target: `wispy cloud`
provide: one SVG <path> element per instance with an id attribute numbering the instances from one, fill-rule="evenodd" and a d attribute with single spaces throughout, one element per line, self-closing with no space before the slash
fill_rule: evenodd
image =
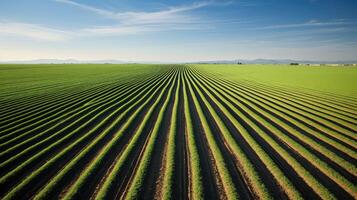
<path id="1" fill-rule="evenodd" d="M 218 3 L 213 1 L 209 1 L 195 2 L 189 5 L 184 5 L 172 7 L 168 7 L 164 9 L 157 11 L 150 11 L 152 12 L 145 11 L 141 11 L 133 12 L 135 11 L 115 12 L 79 3 L 69 0 L 54 0 L 54 1 L 71 5 L 94 13 L 106 18 L 114 19 L 124 25 L 152 24 L 155 23 L 178 23 L 189 22 L 188 19 L 192 19 L 192 15 L 187 12 L 209 6 L 218 5 L 226 5 L 231 2 Z"/>
<path id="2" fill-rule="evenodd" d="M 106 26 L 90 26 L 85 28 L 72 30 L 50 28 L 43 25 L 37 24 L 13 22 L 0 22 L 0 35 L 20 36 L 45 41 L 63 41 L 78 37 L 105 36 L 113 36 L 139 34 L 151 32 L 156 32 L 178 30 L 192 30 L 213 29 L 215 24 L 230 23 L 237 23 L 236 21 L 232 22 L 231 20 L 213 20 L 205 19 L 192 12 L 195 10 L 210 6 L 225 6 L 231 4 L 233 1 L 223 1 L 219 2 L 213 1 L 207 1 L 195 2 L 191 4 L 171 7 L 167 7 L 157 11 L 135 11 L 115 12 L 83 4 L 70 0 L 53 0 L 53 1 L 76 7 L 93 13 L 100 16 L 114 20 L 112 25 Z"/>
<path id="3" fill-rule="evenodd" d="M 137 34 L 142 33 L 163 31 L 180 30 L 199 30 L 213 28 L 213 25 L 206 20 L 194 14 L 193 11 L 199 9 L 210 6 L 225 6 L 231 4 L 233 1 L 222 1 L 218 2 L 210 0 L 211 1 L 203 1 L 197 2 L 187 5 L 173 6 L 164 8 L 157 11 L 133 11 L 115 12 L 83 4 L 70 0 L 53 0 L 59 3 L 62 3 L 77 7 L 94 13 L 103 17 L 115 20 L 113 25 L 107 26 L 103 26 L 89 27 L 82 30 L 82 33 L 105 35 L 118 35 Z"/>
<path id="4" fill-rule="evenodd" d="M 331 21 L 323 22 L 316 20 L 311 20 L 307 22 L 301 23 L 287 24 L 283 24 L 273 25 L 261 27 L 258 29 L 272 29 L 291 28 L 296 28 L 311 27 L 315 27 L 334 26 L 338 26 L 350 24 L 351 23 L 344 21 L 346 20 L 338 19 L 340 20 L 335 20 Z"/>
<path id="5" fill-rule="evenodd" d="M 115 20 L 114 24 L 110 26 L 102 26 L 92 27 L 85 29 L 91 33 L 106 34 L 134 34 L 159 31 L 182 30 L 192 30 L 212 28 L 212 25 L 209 25 L 205 19 L 192 13 L 195 10 L 210 6 L 225 6 L 230 4 L 234 1 L 222 1 L 218 2 L 214 1 L 207 1 L 195 2 L 189 5 L 173 6 L 156 11 L 133 11 L 115 12 L 79 3 L 69 0 L 54 0 L 54 1 L 74 6 L 94 13 L 103 17 Z"/>
<path id="6" fill-rule="evenodd" d="M 29 38 L 37 40 L 52 41 L 64 41 L 70 39 L 73 35 L 74 33 L 67 31 L 59 30 L 50 28 L 37 24 L 22 23 L 12 22 L 0 22 L 0 34 L 2 35 L 15 36 L 20 36 Z"/>
<path id="7" fill-rule="evenodd" d="M 83 4 L 78 3 L 73 1 L 67 0 L 53 0 L 56 2 L 63 3 L 75 6 L 80 8 L 83 9 L 96 13 L 100 15 L 102 15 L 108 17 L 113 17 L 113 13 L 112 12 L 101 9 L 100 9 L 90 6 Z"/>
<path id="8" fill-rule="evenodd" d="M 347 40 L 339 35 L 357 33 L 357 29 L 353 27 L 319 27 L 312 29 L 290 29 L 282 31 L 274 32 L 274 34 L 265 34 L 257 36 L 252 38 L 252 43 L 256 43 L 259 41 L 263 41 L 266 43 L 274 44 L 278 45 L 278 44 L 286 46 L 294 46 L 294 48 L 300 46 L 317 46 L 321 45 L 325 43 L 340 43 Z"/>

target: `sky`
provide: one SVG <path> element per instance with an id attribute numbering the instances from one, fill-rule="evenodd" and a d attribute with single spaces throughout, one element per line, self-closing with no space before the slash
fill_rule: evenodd
<path id="1" fill-rule="evenodd" d="M 269 59 L 292 59 L 322 61 L 346 61 L 357 60 L 357 0 L 200 0 L 194 1 L 182 0 L 155 0 L 151 1 L 129 0 L 0 0 L 0 61 L 30 60 L 37 59 L 60 59 L 101 60 L 112 59 L 126 61 L 140 61 L 177 62 L 264 58 Z"/>

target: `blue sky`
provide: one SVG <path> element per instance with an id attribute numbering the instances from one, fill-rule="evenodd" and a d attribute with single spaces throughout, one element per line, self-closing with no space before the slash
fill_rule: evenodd
<path id="1" fill-rule="evenodd" d="M 237 59 L 250 59 L 261 58 L 280 59 L 335 60 L 357 60 L 357 0 L 209 0 L 187 1 L 170 0 L 150 1 L 126 0 L 0 0 L 0 60 L 55 59 L 75 59 L 86 60 L 115 59 L 127 61 L 191 61 Z"/>

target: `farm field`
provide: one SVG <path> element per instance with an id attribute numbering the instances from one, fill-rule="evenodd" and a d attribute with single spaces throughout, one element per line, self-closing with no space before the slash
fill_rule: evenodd
<path id="1" fill-rule="evenodd" d="M 211 64 L 169 65 L 127 64 L 119 65 L 105 64 L 7 65 L 0 65 L 0 199 L 211 199 L 357 199 L 357 67 L 310 67 L 274 65 L 217 65 Z"/>

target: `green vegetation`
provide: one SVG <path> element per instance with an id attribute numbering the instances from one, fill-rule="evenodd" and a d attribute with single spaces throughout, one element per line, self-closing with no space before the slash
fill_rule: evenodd
<path id="1" fill-rule="evenodd" d="M 163 186 L 161 190 L 163 199 L 172 199 L 174 187 L 173 189 L 173 183 L 175 168 L 175 147 L 176 149 L 175 139 L 177 136 L 177 124 L 178 124 L 177 120 L 178 110 L 179 92 L 181 80 L 181 75 L 178 80 L 178 85 L 176 89 L 172 111 L 172 115 L 171 115 L 169 132 L 167 146 L 166 157 L 166 161 L 164 169 L 165 169 L 164 174 Z"/>
<path id="2" fill-rule="evenodd" d="M 319 93 L 326 92 L 333 94 L 344 95 L 351 97 L 357 97 L 357 90 L 355 86 L 357 83 L 357 67 L 333 66 L 301 66 L 279 65 L 213 65 L 207 64 L 205 65 L 196 65 L 194 66 L 203 71 L 208 71 L 222 78 L 238 81 L 248 81 L 262 83 L 267 85 L 278 86 L 289 88 L 291 87 L 299 91 L 303 91 L 307 92 L 312 90 Z"/>
<path id="3" fill-rule="evenodd" d="M 0 65 L 0 199 L 46 199 L 50 198 L 71 199 L 137 199 L 144 196 L 149 199 L 266 199 L 356 199 L 357 123 L 357 68 L 353 67 L 275 65 L 141 65 L 137 64 L 121 65 Z"/>

